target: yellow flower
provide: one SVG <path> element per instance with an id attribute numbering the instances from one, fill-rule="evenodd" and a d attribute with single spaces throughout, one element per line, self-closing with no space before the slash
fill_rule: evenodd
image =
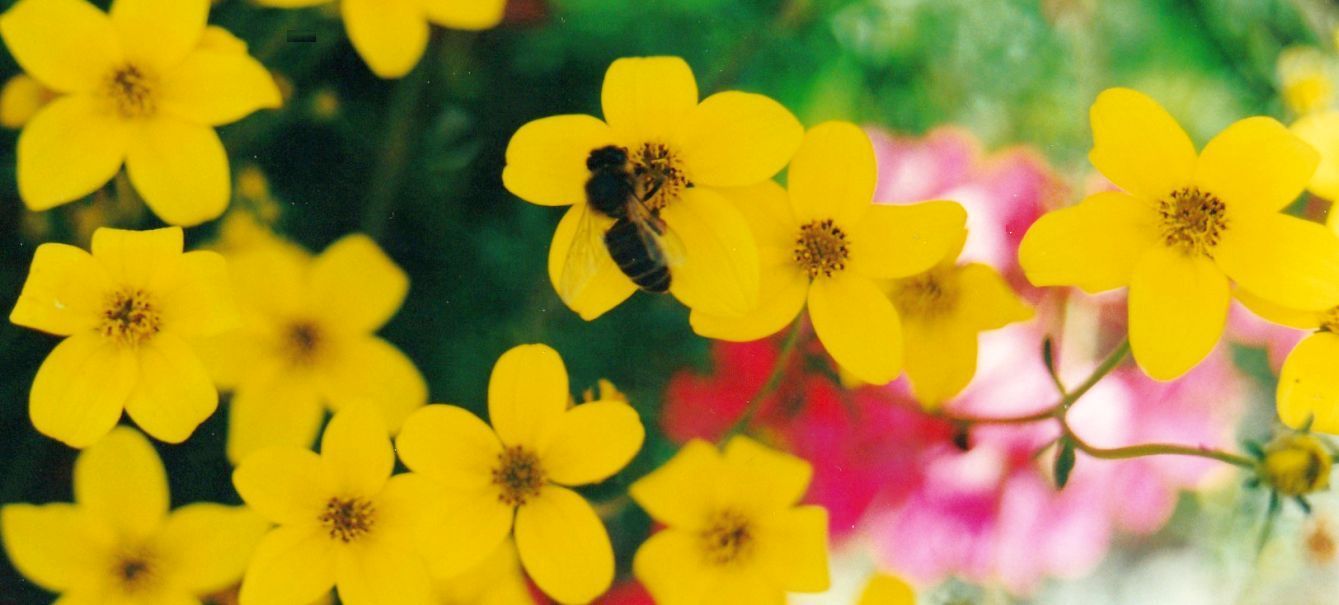
<path id="1" fill-rule="evenodd" d="M 457 30 L 479 31 L 496 27 L 503 19 L 506 0 L 338 0 L 347 33 L 354 47 L 373 72 L 381 78 L 391 79 L 402 77 L 413 69 L 426 50 L 430 32 L 430 23 Z M 333 0 L 256 0 L 261 5 L 282 8 L 300 8 L 330 4 Z"/>
<path id="2" fill-rule="evenodd" d="M 783 168 L 800 142 L 803 127 L 784 107 L 764 96 L 732 91 L 715 94 L 699 102 L 697 83 L 689 66 L 678 57 L 620 58 L 607 69 L 602 89 L 603 121 L 588 115 L 560 115 L 532 121 L 517 131 L 508 145 L 503 181 L 509 191 L 528 202 L 548 206 L 571 206 L 557 226 L 548 257 L 549 276 L 563 301 L 586 320 L 594 319 L 628 298 L 637 288 L 612 259 L 602 237 L 615 221 L 587 204 L 586 184 L 593 177 L 588 162 L 594 151 L 613 146 L 625 152 L 633 196 L 667 225 L 675 240 L 667 252 L 670 271 L 669 292 L 690 307 L 728 316 L 739 316 L 758 303 L 758 258 L 747 223 L 727 198 L 729 189 L 764 182 Z"/>
<path id="3" fill-rule="evenodd" d="M 475 565 L 496 550 L 513 530 L 522 565 L 541 590 L 562 603 L 588 603 L 610 586 L 615 571 L 609 535 L 591 505 L 569 487 L 603 481 L 624 467 L 641 447 L 645 431 L 635 410 L 623 400 L 601 400 L 571 407 L 567 373 L 560 356 L 545 345 L 521 345 L 510 350 L 497 361 L 489 382 L 488 408 L 493 429 L 462 407 L 432 404 L 414 413 L 406 422 L 396 444 L 402 460 L 410 470 L 432 480 L 441 494 L 434 536 L 443 536 L 438 542 L 423 545 L 440 552 L 430 556 L 437 576 L 452 576 Z"/>
<path id="4" fill-rule="evenodd" d="M 788 171 L 789 195 L 773 182 L 762 183 L 740 192 L 738 208 L 745 215 L 757 241 L 762 273 L 760 306 L 744 318 L 732 318 L 695 308 L 690 318 L 694 329 L 704 336 L 735 341 L 755 340 L 773 334 L 792 321 L 806 306 L 818 337 L 835 361 L 864 382 L 885 385 L 901 372 L 903 361 L 903 325 L 898 312 L 879 285 L 882 280 L 907 277 L 928 270 L 956 248 L 965 236 L 965 211 L 956 203 L 939 201 L 908 205 L 872 204 L 876 178 L 875 155 L 867 135 L 853 124 L 829 121 L 808 131 Z"/>
<path id="5" fill-rule="evenodd" d="M 1297 136 L 1315 148 L 1320 155 L 1320 163 L 1307 186 L 1308 190 L 1318 196 L 1332 201 L 1339 200 L 1339 110 L 1320 111 L 1303 116 L 1290 126 L 1290 130 Z M 1331 212 L 1331 222 L 1339 213 Z"/>
<path id="6" fill-rule="evenodd" d="M 230 461 L 239 462 L 250 452 L 269 445 L 309 446 L 316 438 L 326 406 L 336 410 L 361 402 L 373 405 L 394 432 L 412 411 L 427 402 L 427 385 L 416 367 L 400 350 L 374 334 L 398 311 L 410 287 L 407 275 L 369 238 L 359 233 L 341 238 L 314 259 L 299 247 L 270 235 L 255 245 L 229 254 L 232 282 L 243 315 L 240 329 L 200 341 L 201 353 L 218 386 L 232 392 L 227 450 Z"/>
<path id="7" fill-rule="evenodd" d="M 204 44 L 209 0 L 115 0 L 109 16 L 83 0 L 21 0 L 0 18 L 0 35 L 27 74 L 62 95 L 40 110 L 26 125 L 18 141 L 18 182 L 20 195 L 31 210 L 44 210 L 89 195 L 114 177 L 124 162 L 131 182 L 150 208 L 169 224 L 194 225 L 221 215 L 229 199 L 228 158 L 213 127 L 236 121 L 259 109 L 280 106 L 280 95 L 268 71 L 245 53 Z"/>
<path id="8" fill-rule="evenodd" d="M 1260 464 L 1259 472 L 1262 482 L 1283 496 L 1303 496 L 1328 489 L 1333 462 L 1333 457 L 1326 445 L 1313 435 L 1298 433 L 1282 435 L 1265 447 L 1265 455 Z"/>
<path id="9" fill-rule="evenodd" d="M 1299 195 L 1317 166 L 1318 156 L 1312 148 L 1271 118 L 1255 117 L 1236 122 L 1213 139 L 1197 157 L 1193 143 L 1170 115 L 1152 99 L 1133 90 L 1116 88 L 1101 93 L 1091 110 L 1095 143 L 1089 159 L 1108 178 L 1125 191 L 1096 193 L 1077 205 L 1046 214 L 1031 227 L 1020 245 L 1019 260 L 1029 279 L 1038 286 L 1075 285 L 1091 293 L 1129 286 L 1129 333 L 1135 360 L 1154 379 L 1171 380 L 1183 374 L 1207 356 L 1222 334 L 1229 304 L 1229 281 L 1282 305 L 1304 309 L 1327 309 L 1339 303 L 1339 239 L 1321 225 L 1279 213 Z"/>
<path id="10" fill-rule="evenodd" d="M 1299 329 L 1316 331 L 1296 345 L 1289 354 L 1280 371 L 1276 394 L 1277 411 L 1283 423 L 1295 429 L 1300 429 L 1309 425 L 1313 431 L 1339 435 L 1339 375 L 1333 370 L 1339 362 L 1339 306 L 1320 312 L 1289 309 L 1272 303 L 1252 293 L 1238 289 L 1236 297 L 1256 314 L 1276 323 Z"/>
<path id="11" fill-rule="evenodd" d="M 274 446 L 254 452 L 235 469 L 232 482 L 247 505 L 278 526 L 264 536 L 248 566 L 240 589 L 240 605 L 287 605 L 311 602 L 336 586 L 342 602 L 348 605 L 385 604 L 421 605 L 431 602 L 429 571 L 415 543 L 419 539 L 441 541 L 443 536 L 423 533 L 430 528 L 422 522 L 425 512 L 436 506 L 421 478 L 406 474 L 391 477 L 396 457 L 379 414 L 369 406 L 352 406 L 335 414 L 322 437 L 320 454 L 296 446 Z"/>
<path id="12" fill-rule="evenodd" d="M 871 577 L 861 594 L 857 605 L 915 605 L 917 601 L 914 589 L 904 581 L 897 577 L 879 573 Z"/>
<path id="13" fill-rule="evenodd" d="M 662 467 L 632 484 L 630 495 L 654 520 L 668 526 L 648 539 L 634 556 L 634 573 L 659 604 L 666 605 L 713 603 L 781 603 L 785 592 L 816 592 L 828 589 L 827 512 L 820 506 L 795 506 L 807 490 L 812 470 L 804 460 L 766 448 L 745 437 L 734 437 L 726 446 L 723 456 L 709 443 L 694 439 Z"/>
<path id="14" fill-rule="evenodd" d="M 1016 295 L 993 268 L 979 263 L 955 265 L 956 252 L 930 270 L 914 276 L 893 281 L 890 287 L 891 298 L 902 320 L 907 375 L 914 395 L 924 406 L 935 407 L 959 393 L 971 381 L 976 369 L 978 333 L 1032 318 L 1033 310 Z"/>
<path id="15" fill-rule="evenodd" d="M 268 523 L 248 509 L 208 503 L 189 504 L 169 513 L 168 481 L 163 467 L 150 443 L 134 429 L 119 427 L 79 455 L 74 467 L 74 504 L 9 504 L 0 511 L 0 525 L 7 556 L 18 571 L 41 588 L 63 594 L 58 603 L 96 603 L 139 604 L 192 603 L 205 596 L 224 589 L 238 581 Z"/>
<path id="16" fill-rule="evenodd" d="M 216 409 L 218 394 L 188 338 L 215 335 L 238 325 L 238 313 L 227 287 L 228 277 L 222 256 L 206 251 L 183 252 L 183 232 L 178 227 L 138 232 L 101 228 L 93 234 L 91 254 L 69 245 L 49 243 L 37 248 L 29 275 L 10 317 L 11 323 L 66 337 L 39 368 L 30 393 L 30 416 L 36 430 L 78 449 L 92 444 L 114 427 L 124 409 L 146 433 L 173 444 L 183 441 Z"/>
<path id="17" fill-rule="evenodd" d="M 433 578 L 437 605 L 527 605 L 533 602 L 520 565 L 519 556 L 513 541 L 507 539 L 494 553 L 464 573 L 444 578 Z"/>
<path id="18" fill-rule="evenodd" d="M 1284 50 L 1279 54 L 1276 67 L 1283 99 L 1290 112 L 1296 115 L 1305 115 L 1329 107 L 1334 100 L 1335 94 L 1334 76 L 1335 72 L 1333 61 L 1318 48 L 1306 46 L 1294 46 Z"/>

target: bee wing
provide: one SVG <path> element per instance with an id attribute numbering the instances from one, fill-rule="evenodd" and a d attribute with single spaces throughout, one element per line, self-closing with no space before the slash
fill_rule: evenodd
<path id="1" fill-rule="evenodd" d="M 610 256 L 604 243 L 603 230 L 597 223 L 597 217 L 587 204 L 582 204 L 578 218 L 577 227 L 563 263 L 557 286 L 560 297 L 569 303 L 578 300 L 596 276 L 610 270 L 618 271 L 617 266 Z"/>
<path id="2" fill-rule="evenodd" d="M 642 203 L 638 202 L 629 205 L 629 214 L 636 226 L 638 234 L 653 261 L 664 264 L 671 268 L 682 265 L 685 255 L 683 243 L 681 239 L 669 226 L 666 222 Z"/>

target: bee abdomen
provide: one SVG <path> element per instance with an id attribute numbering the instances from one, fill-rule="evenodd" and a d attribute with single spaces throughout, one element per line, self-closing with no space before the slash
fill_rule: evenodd
<path id="1" fill-rule="evenodd" d="M 648 292 L 663 293 L 669 289 L 670 275 L 668 267 L 663 263 L 657 261 L 655 257 L 660 256 L 647 249 L 645 241 L 640 235 L 636 224 L 626 219 L 620 219 L 604 234 L 604 242 L 611 256 L 622 272 L 640 288 Z"/>

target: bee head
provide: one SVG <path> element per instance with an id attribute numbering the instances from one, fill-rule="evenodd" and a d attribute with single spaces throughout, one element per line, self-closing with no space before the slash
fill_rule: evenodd
<path id="1" fill-rule="evenodd" d="M 587 167 L 591 171 L 597 171 L 603 169 L 619 167 L 626 165 L 628 158 L 627 150 L 622 147 L 610 145 L 593 150 L 589 155 L 586 162 Z"/>

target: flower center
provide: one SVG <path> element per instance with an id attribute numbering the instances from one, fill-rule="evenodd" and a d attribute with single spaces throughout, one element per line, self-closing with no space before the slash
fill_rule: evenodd
<path id="1" fill-rule="evenodd" d="M 898 311 L 905 315 L 926 318 L 941 316 L 950 312 L 957 306 L 960 296 L 958 285 L 945 270 L 936 268 L 925 273 L 895 282 L 893 288 L 891 298 Z"/>
<path id="2" fill-rule="evenodd" d="M 109 295 L 104 308 L 102 321 L 98 329 L 104 336 L 124 345 L 137 346 L 147 341 L 161 329 L 161 317 L 151 296 L 142 290 L 134 289 L 125 289 Z"/>
<path id="3" fill-rule="evenodd" d="M 692 183 L 688 181 L 676 156 L 663 144 L 647 143 L 631 154 L 632 173 L 636 181 L 638 195 L 650 209 L 655 210 L 663 208 L 680 195 L 682 189 L 692 187 Z"/>
<path id="4" fill-rule="evenodd" d="M 820 274 L 830 277 L 833 273 L 845 269 L 849 254 L 847 235 L 830 219 L 820 221 L 816 220 L 802 226 L 795 245 L 793 257 L 795 261 L 812 279 Z"/>
<path id="5" fill-rule="evenodd" d="M 288 326 L 284 334 L 283 347 L 288 357 L 294 365 L 303 366 L 311 365 L 316 356 L 322 348 L 325 338 L 321 329 L 314 322 L 306 321 L 296 321 Z"/>
<path id="6" fill-rule="evenodd" d="M 699 535 L 706 560 L 711 564 L 722 566 L 736 562 L 750 553 L 755 543 L 748 520 L 744 515 L 732 510 L 723 510 L 714 515 L 703 531 Z"/>
<path id="7" fill-rule="evenodd" d="M 374 524 L 375 518 L 375 510 L 371 503 L 361 498 L 343 498 L 335 497 L 328 500 L 325 511 L 317 518 L 327 530 L 330 538 L 339 540 L 345 543 L 352 542 L 370 531 Z"/>
<path id="8" fill-rule="evenodd" d="M 1339 307 L 1335 307 L 1324 313 L 1319 330 L 1335 333 L 1339 333 Z"/>
<path id="9" fill-rule="evenodd" d="M 499 500 L 511 506 L 519 506 L 525 504 L 527 500 L 538 496 L 546 479 L 538 457 L 535 453 L 520 446 L 512 446 L 504 449 L 499 455 L 499 462 L 492 472 L 492 482 L 500 488 Z"/>
<path id="10" fill-rule="evenodd" d="M 1216 196 L 1193 187 L 1188 187 L 1173 192 L 1169 199 L 1160 200 L 1158 211 L 1161 218 L 1161 230 L 1166 246 L 1179 248 L 1188 255 L 1192 253 L 1212 258 L 1212 250 L 1218 243 L 1222 233 L 1228 227 L 1225 215 L 1225 205 Z"/>
<path id="11" fill-rule="evenodd" d="M 114 559 L 112 571 L 115 581 L 122 589 L 125 594 L 131 595 L 145 591 L 146 587 L 151 585 L 157 574 L 152 559 L 147 553 L 135 551 L 120 554 Z"/>
<path id="12" fill-rule="evenodd" d="M 128 119 L 150 117 L 156 113 L 157 107 L 154 91 L 156 80 L 145 71 L 132 64 L 125 64 L 112 72 L 105 80 L 104 91 L 116 112 L 121 116 Z"/>

